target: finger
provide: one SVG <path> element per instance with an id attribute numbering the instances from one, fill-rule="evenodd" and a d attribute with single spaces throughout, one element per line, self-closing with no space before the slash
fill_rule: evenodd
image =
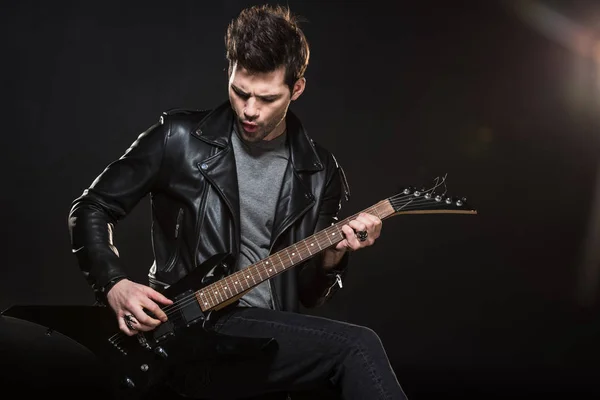
<path id="1" fill-rule="evenodd" d="M 382 222 L 380 218 L 371 214 L 365 214 L 365 218 L 370 219 L 368 220 L 372 223 L 370 225 L 373 232 L 375 234 L 373 238 L 377 238 L 379 236 L 382 226 Z"/>
<path id="2" fill-rule="evenodd" d="M 118 323 L 120 330 L 124 333 L 129 336 L 132 336 L 137 333 L 136 332 L 135 330 L 132 330 L 128 328 L 125 322 L 124 315 L 118 318 Z"/>
<path id="3" fill-rule="evenodd" d="M 356 231 L 367 231 L 367 225 L 363 222 L 359 220 L 355 219 L 356 220 L 351 220 L 348 224 L 350 227 Z"/>
<path id="4" fill-rule="evenodd" d="M 371 214 L 366 213 L 362 216 L 366 219 L 372 222 L 374 226 L 375 225 L 381 225 L 381 219 L 376 216 L 372 214 Z"/>
<path id="5" fill-rule="evenodd" d="M 336 246 L 336 250 L 343 250 L 345 249 L 351 251 L 353 250 L 349 245 L 348 241 L 345 239 L 341 240 Z"/>
<path id="6" fill-rule="evenodd" d="M 146 294 L 147 294 L 149 298 L 160 303 L 164 305 L 169 305 L 173 303 L 173 301 L 169 299 L 159 292 L 149 287 L 146 287 L 147 291 Z"/>
<path id="7" fill-rule="evenodd" d="M 344 238 L 343 240 L 337 243 L 335 247 L 336 250 L 342 250 L 346 248 L 347 248 L 347 242 Z"/>
<path id="8" fill-rule="evenodd" d="M 356 250 L 360 247 L 360 243 L 357 238 L 355 234 L 355 231 L 348 225 L 343 225 L 342 229 L 345 235 L 347 243 L 348 243 L 347 247 L 352 250 Z"/>
<path id="9" fill-rule="evenodd" d="M 143 305 L 145 309 L 153 314 L 152 317 L 154 317 L 158 319 L 162 322 L 166 322 L 168 318 L 164 311 L 154 302 L 152 300 L 148 299 L 148 301 L 144 302 L 144 305 Z"/>
<path id="10" fill-rule="evenodd" d="M 146 331 L 153 329 L 160 324 L 160 320 L 152 318 L 140 307 L 132 311 L 133 315 L 137 321 L 132 323 L 135 328 L 139 330 Z M 152 303 L 149 299 L 148 303 L 143 305 L 147 308 Z"/>

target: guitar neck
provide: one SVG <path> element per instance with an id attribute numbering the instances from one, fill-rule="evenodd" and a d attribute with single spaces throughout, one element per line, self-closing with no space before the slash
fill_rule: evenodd
<path id="1" fill-rule="evenodd" d="M 338 244 L 344 237 L 341 227 L 357 216 L 360 212 L 320 231 L 253 264 L 195 292 L 195 297 L 203 311 L 207 311 L 229 301 L 240 294 L 316 255 L 327 248 Z M 369 213 L 377 216 L 382 220 L 394 214 L 394 209 L 388 200 L 383 200 L 361 212 Z"/>

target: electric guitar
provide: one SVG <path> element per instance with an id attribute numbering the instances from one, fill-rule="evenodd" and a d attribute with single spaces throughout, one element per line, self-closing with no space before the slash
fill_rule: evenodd
<path id="1" fill-rule="evenodd" d="M 161 307 L 168 317 L 168 321 L 149 332 L 140 332 L 133 336 L 128 336 L 118 330 L 115 315 L 109 307 L 94 307 L 91 314 L 79 315 L 81 326 L 59 327 L 41 312 L 36 313 L 37 322 L 44 324 L 76 340 L 97 355 L 105 369 L 106 375 L 101 377 L 109 381 L 115 398 L 131 400 L 142 398 L 167 377 L 172 368 L 182 361 L 201 358 L 209 360 L 218 357 L 268 357 L 278 344 L 270 338 L 259 339 L 239 338 L 216 333 L 210 329 L 210 314 L 235 302 L 247 292 L 259 284 L 303 262 L 344 239 L 341 227 L 356 217 L 357 213 L 283 249 L 278 251 L 240 271 L 207 283 L 197 271 L 207 271 L 206 266 L 218 271 L 232 261 L 227 254 L 217 254 L 205 262 L 202 268 L 198 268 L 162 292 L 165 296 L 173 300 L 173 304 Z M 478 214 L 464 199 L 435 193 L 437 189 L 445 185 L 445 178 L 437 179 L 432 188 L 419 190 L 410 187 L 361 211 L 372 214 L 383 220 L 396 215 L 419 214 Z M 18 316 L 19 311 L 17 306 L 12 312 Z"/>

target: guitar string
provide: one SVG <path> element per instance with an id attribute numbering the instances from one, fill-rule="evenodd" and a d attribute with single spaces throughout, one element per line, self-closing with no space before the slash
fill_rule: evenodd
<path id="1" fill-rule="evenodd" d="M 414 198 L 402 204 L 402 198 L 408 196 L 413 196 L 410 194 L 404 195 L 400 194 L 400 195 L 393 196 L 387 199 L 392 205 L 396 212 L 400 210 L 408 211 L 419 208 L 424 209 L 421 207 L 415 207 L 425 202 L 430 202 L 432 207 L 435 206 L 437 207 L 439 202 L 432 203 L 431 200 L 435 200 L 431 198 L 423 198 L 425 197 Z M 168 306 L 163 309 L 168 316 L 171 316 L 188 305 L 196 301 L 196 292 L 179 300 L 172 305 Z M 317 236 L 324 233 L 325 229 L 314 234 L 314 239 L 318 242 L 324 239 Z M 359 213 L 347 218 L 336 225 L 341 225 L 348 220 L 356 217 Z M 126 337 L 123 332 L 119 332 L 111 337 L 109 340 L 114 340 L 116 336 L 122 335 L 122 336 Z M 205 291 L 218 288 L 211 288 L 212 285 L 218 284 L 218 281 L 213 284 L 209 285 L 202 290 Z M 248 272 L 253 274 L 253 282 L 255 277 L 258 276 L 262 281 L 262 277 L 258 271 L 255 275 L 253 271 Z M 331 243 L 327 234 L 327 238 L 330 244 L 318 251 L 323 250 L 339 242 Z M 380 205 L 375 205 L 361 212 L 369 212 Z M 181 315 L 178 312 L 174 317 L 174 321 L 181 319 Z M 251 288 L 252 286 L 239 292 L 228 298 L 229 299 L 242 292 Z M 312 253 L 307 249 L 309 256 L 316 255 L 318 252 Z M 285 248 L 279 252 L 273 254 L 269 258 L 273 257 L 279 253 L 285 251 Z M 278 273 L 282 272 L 291 266 L 289 266 Z M 308 257 L 303 256 L 302 260 Z M 225 278 L 232 279 L 231 276 Z M 213 305 L 214 308 L 219 303 Z M 397 207 L 401 205 L 404 207 Z M 221 283 L 221 290 L 223 287 Z M 281 261 L 281 256 L 279 254 L 280 259 Z M 299 253 L 302 253 L 300 249 Z M 260 262 L 255 264 L 257 265 L 261 262 Z M 270 279 L 273 276 L 269 276 Z M 118 345 L 118 342 L 114 343 Z"/>
<path id="2" fill-rule="evenodd" d="M 173 304 L 162 309 L 168 317 L 174 314 L 179 315 L 178 311 L 193 303 L 197 301 L 196 295 L 197 291 L 178 300 Z M 247 275 L 246 281 L 249 282 L 249 277 L 251 277 L 254 283 L 254 285 L 244 289 L 240 292 L 236 293 L 233 297 L 240 293 L 253 287 L 261 283 L 262 277 L 258 271 L 254 272 L 253 270 L 247 271 L 248 270 L 238 271 L 239 272 L 244 272 L 240 275 Z M 218 283 L 216 282 L 201 289 L 202 292 L 209 293 L 218 288 L 216 286 L 212 286 Z M 306 252 L 307 256 L 302 258 L 303 260 L 311 256 L 311 257 L 317 254 L 318 252 L 311 253 L 307 246 Z M 316 237 L 324 231 L 323 230 L 313 235 L 316 242 L 320 242 L 321 238 Z M 124 332 L 119 332 L 111 337 L 109 340 L 114 340 L 116 336 L 124 335 Z M 275 257 L 280 252 L 276 252 L 268 257 L 269 258 Z M 322 250 L 335 244 L 329 243 L 327 247 L 323 247 Z M 367 212 L 372 208 L 377 207 L 375 205 L 364 211 Z M 259 266 L 260 262 L 264 262 L 264 259 L 254 264 Z M 221 292 L 215 291 L 214 299 L 217 299 L 216 294 Z M 257 284 L 254 278 L 259 277 L 259 281 Z M 347 218 L 348 220 L 358 215 L 358 213 L 353 216 Z M 283 272 L 286 268 L 278 272 L 279 273 Z M 300 250 L 299 253 L 303 253 L 303 250 Z M 231 277 L 231 275 L 225 278 L 226 279 Z M 220 303 L 217 302 L 213 307 Z M 119 344 L 119 342 L 115 342 L 114 344 Z M 210 300 L 211 304 L 214 301 Z M 208 296 L 213 297 L 212 294 Z M 239 282 L 242 279 L 238 279 Z M 345 220 L 340 222 L 343 223 Z M 275 267 L 276 271 L 278 269 Z M 328 242 L 329 240 L 327 235 Z M 306 240 L 310 238 L 304 239 Z"/>
<path id="3" fill-rule="evenodd" d="M 398 194 L 387 199 L 392 205 L 396 212 L 400 210 L 408 211 L 414 209 L 421 208 L 423 207 L 415 207 L 425 202 L 430 202 L 432 207 L 434 206 L 437 207 L 439 202 L 435 201 L 435 199 L 422 197 L 414 198 L 410 200 L 403 204 L 402 203 L 402 198 L 408 196 L 415 197 L 411 194 Z M 196 293 L 194 293 L 180 299 L 172 305 L 167 306 L 163 310 L 168 316 L 172 316 L 176 313 L 175 317 L 179 317 L 180 315 L 178 311 L 197 300 L 196 297 Z M 328 235 L 326 235 L 327 240 L 331 243 L 325 247 L 321 248 L 318 252 L 312 253 L 307 249 L 307 251 L 311 257 L 315 255 L 319 252 L 329 247 L 334 245 L 342 240 L 340 240 L 333 243 L 329 240 Z M 207 286 L 208 287 L 203 288 L 203 291 L 211 291 L 214 289 L 218 289 L 216 286 L 218 285 L 220 281 Z M 314 239 L 318 242 L 325 238 L 318 238 L 319 235 L 324 233 L 325 229 L 321 231 L 314 234 Z M 347 218 L 336 225 L 341 225 L 351 219 L 356 217 L 360 212 L 359 212 Z M 245 272 L 251 274 L 254 282 L 254 277 L 258 276 L 261 281 L 262 277 L 259 272 L 255 273 L 253 271 L 247 272 Z M 379 206 L 378 205 L 374 205 L 362 211 L 361 212 L 369 212 Z M 236 293 L 222 302 L 226 301 L 240 293 L 251 288 L 252 286 L 248 288 L 244 289 L 240 292 Z M 125 336 L 123 332 L 119 332 L 111 337 L 109 340 L 113 340 L 117 336 L 121 335 Z M 285 251 L 285 249 L 282 250 L 268 257 L 270 258 L 273 257 L 279 253 Z M 277 273 L 280 273 L 291 266 L 288 267 Z M 403 207 L 396 207 L 402 204 Z M 303 257 L 302 260 L 303 260 L 309 257 Z M 254 265 L 258 265 L 261 261 L 260 261 Z M 218 303 L 213 305 L 213 307 L 219 304 Z M 220 288 L 223 289 L 222 283 Z M 225 278 L 231 278 L 231 274 L 230 276 Z M 268 277 L 270 278 L 276 275 L 274 275 Z M 255 285 L 259 285 L 256 282 Z M 410 205 L 412 207 L 407 207 Z M 281 256 L 279 255 L 279 256 L 281 260 Z M 210 287 L 214 285 L 215 287 Z M 301 250 L 298 252 L 301 253 Z M 217 291 L 219 294 L 221 293 Z M 214 297 L 216 298 L 216 294 Z"/>
<path id="4" fill-rule="evenodd" d="M 402 197 L 405 197 L 409 195 L 396 195 L 388 199 L 396 211 L 403 210 L 407 211 L 418 208 L 423 208 L 421 207 L 414 207 L 428 201 L 433 205 L 437 207 L 437 203 L 431 203 L 432 198 L 419 198 L 413 199 L 403 204 L 401 201 Z M 183 298 L 179 300 L 171 306 L 166 307 L 163 311 L 166 311 L 167 316 L 171 315 L 171 316 L 179 310 L 196 301 L 196 294 L 194 293 Z M 314 239 L 319 242 L 324 238 L 318 238 L 319 234 L 322 234 L 325 230 L 320 231 L 322 232 L 318 232 L 314 235 Z M 337 224 L 338 225 L 343 225 L 343 223 L 355 217 L 360 213 L 354 215 L 349 217 Z M 117 336 L 122 335 L 120 336 L 126 337 L 123 332 L 119 332 L 111 337 L 109 340 L 113 340 Z M 181 319 L 181 315 L 177 313 L 172 320 L 176 321 Z M 375 209 L 379 205 L 375 205 L 363 211 L 364 212 L 370 212 L 370 210 Z M 335 245 L 328 239 L 330 244 L 318 251 L 324 250 L 325 248 Z M 212 285 L 218 284 L 218 282 L 215 283 L 204 288 L 205 292 Z M 285 249 L 281 251 L 273 254 L 269 257 L 272 257 L 285 250 Z M 308 252 L 310 256 L 316 255 L 319 252 L 312 253 Z M 257 272 L 260 280 L 262 280 L 262 277 L 258 271 Z M 396 207 L 401 204 L 404 206 L 402 207 Z M 242 292 L 237 292 L 233 297 Z M 279 273 L 290 267 L 288 267 L 277 273 Z M 241 291 L 247 290 L 253 286 Z M 407 206 L 412 205 L 412 208 Z M 249 272 L 253 274 L 252 270 Z M 218 304 L 217 302 L 213 307 Z M 270 279 L 273 276 L 269 276 Z M 114 343 L 118 345 L 118 342 Z M 280 259 L 281 261 L 281 257 L 279 254 Z M 215 288 L 210 288 L 211 290 Z M 256 276 L 255 274 L 253 278 Z M 231 278 L 231 276 L 227 278 Z M 335 242 L 338 243 L 339 241 Z M 305 257 L 301 258 L 304 259 Z M 227 298 L 230 299 L 231 297 Z"/>

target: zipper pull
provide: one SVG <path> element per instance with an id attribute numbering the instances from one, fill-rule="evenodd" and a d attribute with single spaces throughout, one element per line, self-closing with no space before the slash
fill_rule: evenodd
<path id="1" fill-rule="evenodd" d="M 180 226 L 183 214 L 183 210 L 184 209 L 180 208 L 178 214 L 176 222 L 175 231 L 175 239 L 177 239 L 179 234 Z"/>
<path id="2" fill-rule="evenodd" d="M 341 288 L 343 287 L 341 276 L 340 274 L 336 274 L 336 278 L 334 283 L 330 286 L 326 293 L 324 297 L 328 297 L 336 284 Z"/>
<path id="3" fill-rule="evenodd" d="M 340 274 L 336 274 L 336 283 L 339 285 L 340 289 L 344 287 L 343 286 L 341 276 Z"/>

